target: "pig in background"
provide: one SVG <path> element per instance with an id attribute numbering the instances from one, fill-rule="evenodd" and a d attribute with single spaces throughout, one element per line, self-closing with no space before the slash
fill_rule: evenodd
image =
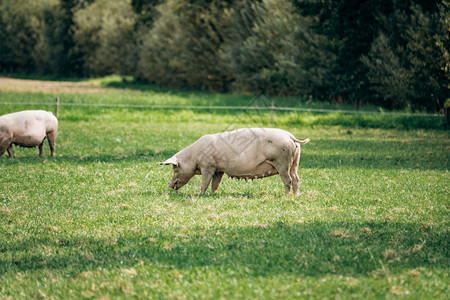
<path id="1" fill-rule="evenodd" d="M 12 144 L 24 147 L 39 147 L 39 155 L 42 156 L 43 150 L 43 144 L 46 137 L 50 146 L 51 156 L 54 156 L 55 142 L 58 130 L 58 119 L 50 112 L 39 110 L 28 110 L 4 115 L 0 117 L 0 157 L 7 150 L 10 158 L 14 158 Z"/>
<path id="2" fill-rule="evenodd" d="M 284 184 L 286 193 L 290 192 L 292 186 L 294 195 L 299 196 L 299 178 L 297 173 L 300 157 L 300 144 L 307 144 L 310 139 L 300 140 L 296 139 L 291 133 L 280 129 L 266 128 L 248 128 L 204 136 L 191 145 L 176 154 L 160 165 L 172 165 L 174 174 L 169 187 L 177 190 L 183 186 L 195 175 L 202 175 L 201 195 L 205 193 L 212 180 L 211 191 L 215 192 L 218 188 L 224 174 L 234 178 L 245 179 L 256 179 L 279 174 Z"/>

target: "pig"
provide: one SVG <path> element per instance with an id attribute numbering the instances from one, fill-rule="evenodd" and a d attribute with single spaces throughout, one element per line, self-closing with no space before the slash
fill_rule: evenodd
<path id="1" fill-rule="evenodd" d="M 39 147 L 39 155 L 42 156 L 43 150 L 43 145 L 45 138 L 47 138 L 50 146 L 51 156 L 54 156 L 55 142 L 58 130 L 58 119 L 50 112 L 39 110 L 28 110 L 7 114 L 0 117 L 0 157 L 7 150 L 10 158 L 14 157 L 12 145 L 18 145 L 24 147 Z"/>
<path id="2" fill-rule="evenodd" d="M 218 189 L 224 173 L 233 178 L 244 179 L 258 179 L 279 174 L 285 187 L 285 191 L 288 195 L 292 187 L 294 195 L 299 196 L 299 177 L 297 173 L 300 156 L 300 144 L 307 144 L 311 139 L 298 140 L 290 133 L 281 129 L 269 128 L 245 128 L 231 131 L 203 136 L 191 145 L 175 154 L 174 156 L 158 164 L 163 165 L 172 165 L 174 174 L 169 187 L 176 190 L 182 187 L 195 175 L 202 175 L 201 194 L 205 193 L 211 181 L 211 191 L 214 192 Z"/>

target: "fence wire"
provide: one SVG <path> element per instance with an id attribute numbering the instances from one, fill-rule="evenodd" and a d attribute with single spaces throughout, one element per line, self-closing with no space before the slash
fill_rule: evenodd
<path id="1" fill-rule="evenodd" d="M 286 107 L 270 106 L 209 106 L 199 105 L 201 106 L 193 105 L 156 105 L 134 104 L 115 104 L 93 103 L 74 103 L 60 102 L 58 106 L 85 107 L 112 108 L 122 108 L 158 110 L 235 110 L 248 111 L 252 110 L 257 111 L 265 111 L 298 112 L 323 113 L 357 114 L 362 114 L 360 115 L 369 114 L 373 115 L 380 114 L 386 114 L 398 116 L 419 117 L 444 117 L 444 114 L 419 113 L 372 111 L 346 110 L 323 109 L 315 108 Z M 35 106 L 54 106 L 54 103 L 24 102 L 0 102 L 0 105 L 7 106 L 12 105 Z"/>

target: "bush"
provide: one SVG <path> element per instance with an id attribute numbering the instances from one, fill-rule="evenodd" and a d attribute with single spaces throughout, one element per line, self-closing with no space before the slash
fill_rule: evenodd
<path id="1" fill-rule="evenodd" d="M 37 65 L 34 60 L 35 56 L 36 47 L 41 47 L 43 38 L 42 31 L 44 25 L 44 16 L 43 11 L 46 9 L 53 9 L 56 1 L 47 0 L 31 1 L 20 0 L 16 1 L 9 0 L 0 2 L 0 36 L 1 40 L 0 47 L 0 70 L 3 72 L 35 72 Z"/>
<path id="2" fill-rule="evenodd" d="M 138 79 L 161 86 L 218 91 L 234 90 L 241 93 L 304 96 L 327 100 L 333 103 L 354 105 L 373 104 L 391 109 L 441 111 L 450 91 L 450 36 L 448 32 L 450 13 L 448 1 L 436 0 L 339 1 L 327 0 L 222 0 L 218 1 L 166 0 L 34 0 L 2 0 L 0 6 L 0 72 L 38 73 L 65 76 L 99 76 L 111 74 L 131 75 Z"/>
<path id="3" fill-rule="evenodd" d="M 75 29 L 74 32 L 74 39 L 77 45 L 77 49 L 83 56 L 85 73 L 94 76 L 101 76 L 111 74 L 131 74 L 136 69 L 137 57 L 135 39 L 136 39 L 135 32 L 137 17 L 132 8 L 129 0 L 112 1 L 104 0 L 98 0 L 81 9 L 77 10 L 74 16 Z"/>
<path id="4" fill-rule="evenodd" d="M 368 55 L 362 58 L 363 63 L 369 68 L 368 77 L 371 83 L 371 88 L 374 92 L 376 101 L 382 106 L 392 108 L 404 108 L 409 106 L 414 110 L 438 111 L 443 109 L 445 99 L 449 93 L 450 81 L 450 59 L 448 48 L 450 41 L 447 22 L 450 16 L 447 3 L 447 10 L 442 7 L 435 13 L 427 13 L 417 6 L 412 8 L 411 12 L 400 10 L 389 16 L 386 30 L 381 30 Z"/>
<path id="5" fill-rule="evenodd" d="M 185 87 L 197 89 L 225 91 L 230 78 L 217 55 L 223 40 L 220 31 L 221 6 L 227 6 L 225 2 L 204 3 L 198 2 L 169 0 L 156 7 L 158 16 L 152 26 L 140 30 L 138 76 L 156 84 L 172 87 Z"/>
<path id="6" fill-rule="evenodd" d="M 226 12 L 226 20 L 225 42 L 221 50 L 220 56 L 235 80 L 234 85 L 235 89 L 254 93 L 263 93 L 273 95 L 311 95 L 318 96 L 323 88 L 328 74 L 329 66 L 335 58 L 329 50 L 330 43 L 322 36 L 315 33 L 311 28 L 314 19 L 303 17 L 295 13 L 290 1 L 277 1 L 268 0 L 260 2 L 250 2 L 244 1 Z"/>

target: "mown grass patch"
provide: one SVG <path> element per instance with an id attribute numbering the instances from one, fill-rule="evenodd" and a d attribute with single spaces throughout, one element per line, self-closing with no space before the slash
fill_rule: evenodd
<path id="1" fill-rule="evenodd" d="M 449 195 L 450 143 L 448 132 L 442 130 L 365 128 L 349 123 L 343 125 L 311 123 L 301 120 L 316 117 L 311 114 L 278 113 L 271 121 L 270 114 L 253 112 L 210 112 L 191 110 L 160 110 L 62 106 L 60 110 L 60 127 L 55 158 L 48 157 L 49 150 L 46 144 L 43 158 L 39 158 L 37 149 L 15 148 L 16 158 L 12 161 L 4 155 L 0 160 L 0 298 L 183 298 L 194 299 L 291 298 L 387 298 L 446 299 L 448 294 L 449 256 Z M 240 127 L 262 125 L 285 128 L 300 138 L 311 138 L 311 143 L 303 146 L 299 172 L 301 180 L 301 196 L 284 195 L 281 179 L 277 176 L 251 182 L 224 179 L 217 193 L 200 196 L 200 177 L 196 176 L 180 191 L 172 191 L 167 186 L 172 175 L 171 168 L 157 165 L 202 135 Z M 144 104 L 148 95 L 121 91 L 96 97 L 91 94 L 66 94 L 62 100 L 93 103 L 119 103 L 126 99 Z M 42 102 L 49 94 L 19 93 L 1 93 L 0 102 L 20 97 L 26 100 Z M 29 107 L 24 105 L 0 106 L 1 114 Z M 163 95 L 175 103 L 179 100 Z"/>

